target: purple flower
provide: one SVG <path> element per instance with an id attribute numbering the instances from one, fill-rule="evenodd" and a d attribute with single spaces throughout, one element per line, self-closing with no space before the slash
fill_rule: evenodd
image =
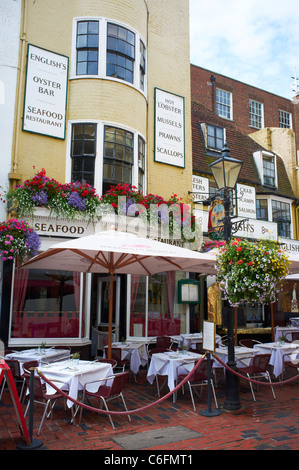
<path id="1" fill-rule="evenodd" d="M 74 192 L 70 194 L 68 198 L 68 205 L 80 211 L 84 211 L 86 209 L 86 205 L 85 202 L 80 196 L 77 192 Z"/>
<path id="2" fill-rule="evenodd" d="M 38 194 L 37 192 L 32 195 L 32 199 L 35 203 L 36 205 L 40 205 L 42 206 L 47 204 L 48 202 L 48 197 L 45 191 L 41 190 Z"/>

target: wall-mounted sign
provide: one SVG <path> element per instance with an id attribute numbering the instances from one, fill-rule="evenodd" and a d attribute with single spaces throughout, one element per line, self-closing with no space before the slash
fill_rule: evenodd
<path id="1" fill-rule="evenodd" d="M 277 240 L 278 233 L 277 230 L 277 223 L 254 219 L 247 220 L 241 219 L 234 219 L 232 225 L 233 237 L 240 237 L 256 239 L 262 239 Z"/>
<path id="2" fill-rule="evenodd" d="M 199 203 L 209 198 L 209 183 L 210 182 L 209 178 L 207 178 L 200 176 L 196 175 L 192 175 L 192 186 L 193 198 L 193 202 L 198 203 Z"/>
<path id="3" fill-rule="evenodd" d="M 200 290 L 200 281 L 193 280 L 189 279 L 185 280 L 182 280 L 178 281 L 178 303 L 183 304 L 196 304 L 200 303 L 201 299 Z"/>
<path id="4" fill-rule="evenodd" d="M 185 145 L 184 102 L 184 98 L 156 88 L 155 91 L 155 160 L 154 161 L 184 168 L 185 166 Z"/>
<path id="5" fill-rule="evenodd" d="M 23 130 L 26 131 L 46 135 L 52 137 L 63 139 L 65 138 L 66 108 L 68 76 L 68 57 L 31 45 L 28 46 L 26 85 L 25 93 L 23 117 Z"/>
<path id="6" fill-rule="evenodd" d="M 208 227 L 208 236 L 213 240 L 218 240 L 223 238 L 224 232 L 224 223 L 225 211 L 223 201 L 219 199 L 214 201 L 209 212 Z"/>
<path id="7" fill-rule="evenodd" d="M 244 217 L 249 218 L 256 219 L 256 194 L 255 187 L 237 183 L 237 212 L 239 217 Z"/>

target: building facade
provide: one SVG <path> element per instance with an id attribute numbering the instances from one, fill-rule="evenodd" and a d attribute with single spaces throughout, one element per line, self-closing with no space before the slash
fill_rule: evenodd
<path id="1" fill-rule="evenodd" d="M 123 184 L 136 187 L 144 194 L 156 194 L 166 199 L 176 193 L 188 204 L 192 180 L 189 33 L 189 0 L 172 0 L 170 20 L 168 0 L 108 0 L 100 1 L 37 0 L 20 2 L 20 37 L 14 42 L 23 41 L 18 55 L 19 71 L 17 82 L 12 88 L 19 98 L 15 105 L 14 133 L 12 139 L 13 150 L 7 176 L 11 189 L 43 170 L 44 175 L 63 184 L 73 181 L 84 181 L 95 188 L 98 195 L 102 195 L 112 186 Z M 13 278 L 12 288 L 7 291 L 2 303 L 2 335 L 9 345 L 20 346 L 40 343 L 41 338 L 46 338 L 48 344 L 60 342 L 82 347 L 91 343 L 91 326 L 106 326 L 106 300 L 107 278 L 103 276 L 78 276 L 72 273 L 27 272 L 25 278 L 12 268 L 6 268 L 5 280 Z M 114 322 L 116 338 L 145 335 L 145 323 L 149 334 L 149 316 L 153 316 L 151 336 L 159 334 L 164 316 L 162 306 L 168 297 L 165 279 L 140 279 L 135 294 L 135 307 L 131 308 L 131 276 L 123 276 L 115 280 L 117 296 Z M 41 237 L 41 250 L 68 237 L 86 235 L 91 229 L 84 221 L 70 222 L 64 219 L 51 218 L 42 210 L 38 210 L 31 221 Z M 189 330 L 188 307 L 177 306 L 165 316 L 176 316 L 176 332 Z"/>
<path id="2" fill-rule="evenodd" d="M 299 252 L 298 231 L 298 183 L 296 118 L 297 114 L 296 99 L 291 101 L 197 66 L 191 65 L 192 126 L 193 146 L 193 198 L 196 205 L 201 206 L 205 198 L 202 193 L 216 194 L 216 187 L 209 165 L 219 157 L 226 142 L 232 157 L 241 160 L 243 164 L 235 193 L 232 197 L 232 213 L 237 217 L 233 227 L 233 236 L 250 239 L 269 238 L 278 239 L 287 252 Z M 271 316 L 269 307 L 256 306 L 240 308 L 240 334 L 264 333 L 271 325 Z M 285 281 L 283 292 L 274 307 L 276 324 L 283 324 L 299 310 L 291 301 L 294 295 L 294 281 Z M 207 238 L 209 227 L 209 210 L 212 206 L 208 206 L 204 216 L 204 232 Z M 218 311 L 218 323 L 222 325 L 223 321 Z M 214 279 L 207 280 L 213 286 Z M 211 286 L 211 292 L 215 295 L 215 289 Z"/>

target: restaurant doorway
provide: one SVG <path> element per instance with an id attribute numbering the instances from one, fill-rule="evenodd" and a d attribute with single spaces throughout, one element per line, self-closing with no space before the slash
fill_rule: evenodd
<path id="1" fill-rule="evenodd" d="M 97 282 L 97 326 L 100 331 L 108 331 L 109 311 L 109 298 L 111 286 L 110 285 L 110 279 L 107 275 L 103 277 L 98 277 Z M 121 281 L 121 276 L 114 276 L 113 285 L 113 309 L 112 328 L 114 333 L 114 337 L 117 342 L 119 339 L 120 313 L 120 303 Z"/>

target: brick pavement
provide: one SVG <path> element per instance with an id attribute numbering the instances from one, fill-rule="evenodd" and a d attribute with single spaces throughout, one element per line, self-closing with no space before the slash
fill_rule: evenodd
<path id="1" fill-rule="evenodd" d="M 62 404 L 57 406 L 54 412 L 54 418 L 45 421 L 40 437 L 35 436 L 43 409 L 41 405 L 35 405 L 33 437 L 43 440 L 40 450 L 101 450 L 110 453 L 125 450 L 118 442 L 119 437 L 131 437 L 133 451 L 139 439 L 145 432 L 159 430 L 156 442 L 150 441 L 143 449 L 151 451 L 166 451 L 170 452 L 204 450 L 299 450 L 299 378 L 285 385 L 275 387 L 276 400 L 274 400 L 269 386 L 260 386 L 256 396 L 257 402 L 253 402 L 248 382 L 241 382 L 240 389 L 241 409 L 233 412 L 224 411 L 222 407 L 225 397 L 224 384 L 221 380 L 216 391 L 221 413 L 217 417 L 205 417 L 200 415 L 199 411 L 207 408 L 206 386 L 201 399 L 196 398 L 197 412 L 193 411 L 189 393 L 186 389 L 184 396 L 180 390 L 175 404 L 170 397 L 158 403 L 155 384 L 149 386 L 144 371 L 139 374 L 137 384 L 133 381 L 127 384 L 124 392 L 129 410 L 142 408 L 150 403 L 156 403 L 152 407 L 131 416 L 131 422 L 124 416 L 113 417 L 116 429 L 112 429 L 108 417 L 88 411 L 84 411 L 81 424 L 71 424 L 69 410 L 65 410 Z M 15 450 L 21 439 L 16 417 L 8 394 L 5 390 L 0 405 L 0 450 Z M 185 440 L 178 440 L 173 435 L 170 443 L 164 444 L 159 435 L 168 436 L 168 432 L 174 428 L 199 433 Z M 111 403 L 111 409 L 122 411 L 122 405 L 117 401 Z"/>

